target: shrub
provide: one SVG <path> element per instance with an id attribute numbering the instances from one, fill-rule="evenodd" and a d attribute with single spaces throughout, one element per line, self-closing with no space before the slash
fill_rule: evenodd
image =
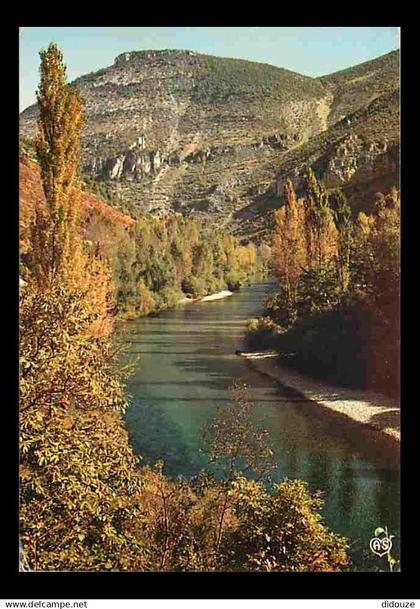
<path id="1" fill-rule="evenodd" d="M 285 480 L 275 485 L 273 493 L 268 492 L 261 482 L 257 482 L 238 476 L 232 485 L 233 509 L 238 524 L 230 528 L 225 537 L 221 550 L 226 570 L 242 571 L 246 570 L 300 572 L 317 572 L 340 571 L 348 565 L 346 550 L 347 544 L 344 538 L 327 530 L 323 524 L 319 513 L 323 503 L 319 493 L 310 494 L 306 483 L 300 480 Z"/>
<path id="2" fill-rule="evenodd" d="M 260 348 L 265 349 L 278 347 L 279 337 L 283 334 L 284 329 L 276 323 L 269 317 L 262 317 L 248 321 L 246 332 L 246 343 L 249 348 Z"/>
<path id="3" fill-rule="evenodd" d="M 330 532 L 323 523 L 321 515 L 322 501 L 319 493 L 310 494 L 304 481 L 286 479 L 269 490 L 262 480 L 275 465 L 266 430 L 257 428 L 253 416 L 254 405 L 249 399 L 246 386 L 235 383 L 231 390 L 231 402 L 219 408 L 215 416 L 208 424 L 204 432 L 205 448 L 213 473 L 203 472 L 192 481 L 169 480 L 162 474 L 162 464 L 142 470 L 143 487 L 138 498 L 144 511 L 141 522 L 130 521 L 129 526 L 134 536 L 148 552 L 150 571 L 339 571 L 347 568 L 346 540 Z M 259 474 L 259 481 L 246 479 L 245 474 Z"/>
<path id="4" fill-rule="evenodd" d="M 120 416 L 126 405 L 122 382 L 125 377 L 115 364 L 111 340 L 90 333 L 95 316 L 86 308 L 83 290 L 56 286 L 47 291 L 40 289 L 30 280 L 22 291 L 20 303 L 20 472 L 21 479 L 20 536 L 32 570 L 98 570 L 134 568 L 141 564 L 141 556 L 132 540 L 124 534 L 126 519 L 135 518 L 140 513 L 134 499 L 140 481 L 135 466 L 136 458 L 129 444 Z"/>
<path id="5" fill-rule="evenodd" d="M 190 276 L 183 280 L 181 286 L 182 284 L 182 289 L 185 294 L 191 294 L 195 298 L 199 298 L 203 296 L 207 293 L 207 289 L 206 284 L 203 278 L 199 278 L 194 276 Z"/>
<path id="6" fill-rule="evenodd" d="M 301 317 L 308 313 L 316 313 L 336 307 L 340 301 L 341 297 L 341 290 L 340 277 L 336 266 L 333 262 L 329 262 L 305 271 L 300 278 L 299 283 L 299 300 L 297 304 L 298 310 L 298 315 Z"/>
<path id="7" fill-rule="evenodd" d="M 155 305 L 155 300 L 151 291 L 146 286 L 143 281 L 140 281 L 138 285 L 137 292 L 137 301 L 138 305 L 137 308 L 139 315 L 146 315 L 154 309 Z"/>
<path id="8" fill-rule="evenodd" d="M 280 289 L 278 293 L 269 297 L 266 302 L 266 312 L 267 316 L 273 319 L 276 323 L 285 328 L 291 327 L 296 318 L 296 310 L 295 305 L 291 303 L 286 293 L 283 289 Z"/>
<path id="9" fill-rule="evenodd" d="M 242 280 L 238 272 L 232 272 L 230 273 L 229 273 L 226 279 L 226 284 L 228 289 L 233 292 L 239 290 L 241 286 L 242 282 Z"/>

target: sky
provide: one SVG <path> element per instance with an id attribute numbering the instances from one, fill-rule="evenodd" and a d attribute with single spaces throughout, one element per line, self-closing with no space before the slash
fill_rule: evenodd
<path id="1" fill-rule="evenodd" d="M 20 111 L 34 102 L 39 78 L 39 49 L 47 47 L 52 40 L 63 50 L 69 82 L 79 76 L 111 65 L 118 54 L 129 51 L 152 49 L 186 49 L 213 55 L 246 59 L 282 67 L 309 76 L 319 76 L 352 66 L 399 48 L 399 27 L 54 27 L 22 27 L 19 34 L 20 54 Z"/>

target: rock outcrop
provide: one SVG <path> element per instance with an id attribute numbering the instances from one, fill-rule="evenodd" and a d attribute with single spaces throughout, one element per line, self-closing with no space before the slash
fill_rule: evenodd
<path id="1" fill-rule="evenodd" d="M 356 67 L 322 78 L 310 78 L 276 67 L 242 60 L 218 58 L 180 50 L 122 52 L 111 66 L 80 78 L 75 81 L 86 101 L 86 124 L 83 135 L 82 158 L 83 171 L 99 180 L 113 183 L 119 192 L 140 210 L 161 214 L 174 210 L 187 214 L 211 214 L 217 222 L 230 225 L 235 232 L 259 239 L 266 227 L 265 213 L 282 204 L 282 180 L 287 176 L 293 178 L 299 190 L 305 168 L 311 164 L 330 187 L 358 185 L 377 179 L 393 165 L 396 147 L 399 140 L 398 110 L 399 52 L 394 52 Z M 37 112 L 33 105 L 21 114 L 21 133 L 28 138 L 34 136 Z"/>

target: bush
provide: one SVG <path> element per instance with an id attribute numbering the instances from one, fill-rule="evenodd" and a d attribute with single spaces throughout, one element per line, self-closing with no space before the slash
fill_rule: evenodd
<path id="1" fill-rule="evenodd" d="M 164 309 L 174 307 L 183 297 L 183 293 L 179 290 L 175 289 L 171 287 L 165 287 L 155 294 L 154 295 L 154 303 L 158 309 Z"/>
<path id="2" fill-rule="evenodd" d="M 206 284 L 204 279 L 192 276 L 190 276 L 183 280 L 181 285 L 182 287 L 182 291 L 186 294 L 191 294 L 195 298 L 199 298 L 205 296 L 207 292 Z"/>
<path id="3" fill-rule="evenodd" d="M 300 480 L 285 480 L 274 486 L 274 493 L 269 493 L 261 482 L 256 482 L 239 476 L 234 482 L 232 492 L 234 499 L 234 512 L 239 522 L 227 534 L 222 547 L 226 570 L 245 571 L 316 572 L 340 571 L 347 566 L 346 539 L 327 530 L 321 521 L 319 512 L 323 503 L 319 493 L 310 494 L 306 483 Z M 294 519 L 291 514 L 297 514 Z"/>
<path id="4" fill-rule="evenodd" d="M 347 386 L 378 390 L 397 396 L 399 391 L 399 332 L 398 317 L 392 322 L 387 322 L 387 316 L 382 314 L 363 301 L 353 300 L 337 308 L 315 314 L 309 314 L 298 321 L 295 326 L 282 336 L 278 345 L 279 349 L 294 351 L 293 365 L 305 372 L 318 377 Z"/>
<path id="5" fill-rule="evenodd" d="M 266 302 L 266 314 L 278 324 L 283 327 L 286 328 L 290 327 L 295 320 L 296 314 L 295 307 L 290 302 L 284 290 L 280 290 L 278 293 L 269 297 Z"/>
<path id="6" fill-rule="evenodd" d="M 211 461 L 211 473 L 207 470 L 191 481 L 170 480 L 162 474 L 162 464 L 142 470 L 143 487 L 139 497 L 143 510 L 143 517 L 140 522 L 131 522 L 128 526 L 134 526 L 134 535 L 149 557 L 148 569 L 158 571 L 337 571 L 347 569 L 346 540 L 330 532 L 323 523 L 321 515 L 322 501 L 319 493 L 309 493 L 306 483 L 298 480 L 284 480 L 270 491 L 261 478 L 266 479 L 275 464 L 267 430 L 256 427 L 253 414 L 254 404 L 250 400 L 246 386 L 235 383 L 231 388 L 231 402 L 218 408 L 216 415 L 208 424 L 203 434 L 206 457 Z M 258 475 L 259 481 L 246 479 L 245 472 L 249 475 Z"/>
<path id="7" fill-rule="evenodd" d="M 145 315 L 152 311 L 155 307 L 155 300 L 151 291 L 146 286 L 143 281 L 140 281 L 137 290 L 137 308 L 139 315 Z"/>
<path id="8" fill-rule="evenodd" d="M 341 296 L 340 279 L 335 263 L 329 262 L 304 272 L 300 278 L 299 283 L 299 300 L 297 305 L 298 309 L 298 316 L 301 317 L 308 313 L 316 313 L 336 307 L 340 301 Z"/>
<path id="9" fill-rule="evenodd" d="M 262 317 L 248 321 L 246 332 L 246 343 L 249 348 L 259 348 L 263 349 L 276 348 L 279 343 L 279 337 L 284 333 L 284 329 L 276 323 L 269 317 Z"/>
<path id="10" fill-rule="evenodd" d="M 226 279 L 226 284 L 228 289 L 233 292 L 239 290 L 242 284 L 242 281 L 240 276 L 239 273 L 235 272 L 230 272 L 232 273 L 229 273 Z"/>
<path id="11" fill-rule="evenodd" d="M 139 497 L 143 510 L 142 520 L 129 523 L 130 531 L 148 557 L 147 570 L 154 571 L 189 572 L 236 571 L 291 572 L 342 571 L 348 569 L 347 543 L 344 538 L 329 531 L 321 520 L 322 499 L 318 493 L 310 494 L 305 483 L 298 480 L 286 480 L 274 486 L 274 492 L 269 492 L 263 483 L 250 480 L 239 474 L 235 475 L 229 483 L 218 482 L 213 477 L 203 473 L 193 482 L 171 480 L 163 475 L 160 467 L 142 469 L 143 487 Z M 223 518 L 223 531 L 219 530 Z"/>
<path id="12" fill-rule="evenodd" d="M 169 306 L 168 302 L 175 302 L 174 298 L 168 297 L 169 291 L 182 292 L 197 298 L 228 288 L 236 290 L 244 280 L 257 275 L 262 267 L 254 244 L 240 245 L 237 239 L 219 229 L 210 230 L 205 224 L 193 219 L 185 219 L 176 214 L 163 218 L 153 218 L 144 214 L 131 231 L 120 236 L 117 245 L 111 247 L 109 243 L 111 239 L 100 233 L 94 241 L 101 241 L 101 252 L 111 261 L 119 311 L 123 314 L 138 309 L 139 314 L 148 314 L 150 306 L 142 313 L 143 305 L 134 302 L 137 297 L 139 280 L 153 295 L 154 303 L 153 310 Z"/>
<path id="13" fill-rule="evenodd" d="M 135 498 L 139 485 L 136 458 L 129 444 L 121 415 L 127 405 L 123 387 L 124 374 L 119 370 L 113 356 L 114 347 L 110 339 L 90 334 L 95 318 L 86 307 L 86 296 L 81 289 L 71 290 L 61 285 L 47 291 L 40 289 L 30 280 L 22 291 L 20 302 L 20 518 L 20 536 L 32 570 L 98 570 L 140 568 L 141 558 L 135 543 L 124 533 L 125 523 L 140 514 Z"/>

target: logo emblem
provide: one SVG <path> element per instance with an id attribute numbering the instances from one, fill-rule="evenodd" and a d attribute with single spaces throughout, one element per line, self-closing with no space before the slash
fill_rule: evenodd
<path id="1" fill-rule="evenodd" d="M 369 545 L 372 552 L 380 557 L 384 556 L 391 550 L 392 546 L 392 536 L 388 537 L 387 533 L 388 532 L 381 528 L 375 529 L 375 537 L 371 539 Z"/>

